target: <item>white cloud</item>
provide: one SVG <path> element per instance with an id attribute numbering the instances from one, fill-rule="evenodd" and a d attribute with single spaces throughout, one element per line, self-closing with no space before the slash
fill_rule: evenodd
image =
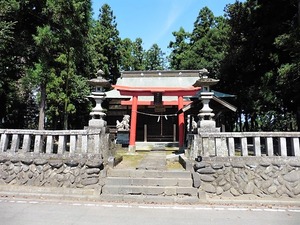
<path id="1" fill-rule="evenodd" d="M 159 32 L 156 34 L 153 41 L 156 43 L 167 34 L 173 32 L 171 29 L 174 24 L 176 24 L 177 20 L 185 13 L 188 13 L 188 10 L 194 0 L 184 0 L 186 1 L 178 0 L 172 0 L 172 2 L 164 14 L 163 18 L 166 18 L 158 29 Z"/>

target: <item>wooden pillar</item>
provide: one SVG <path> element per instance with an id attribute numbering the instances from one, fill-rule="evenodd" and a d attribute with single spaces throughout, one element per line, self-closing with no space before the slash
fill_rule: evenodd
<path id="1" fill-rule="evenodd" d="M 135 147 L 136 135 L 137 117 L 137 110 L 138 96 L 132 96 L 132 104 L 131 117 L 130 132 L 129 149 L 127 149 L 131 152 L 135 152 L 136 146 Z"/>
<path id="2" fill-rule="evenodd" d="M 178 123 L 179 139 L 179 149 L 180 151 L 184 149 L 184 113 L 182 113 L 178 115 Z M 178 96 L 178 110 L 179 110 L 183 108 L 183 96 Z"/>

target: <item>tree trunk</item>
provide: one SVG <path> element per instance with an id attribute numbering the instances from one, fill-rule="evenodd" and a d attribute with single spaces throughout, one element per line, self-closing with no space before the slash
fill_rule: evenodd
<path id="1" fill-rule="evenodd" d="M 45 127 L 45 113 L 46 97 L 46 84 L 44 83 L 43 82 L 40 86 L 40 91 L 41 97 L 39 107 L 39 121 L 38 128 L 39 130 L 43 130 Z"/>
<path id="2" fill-rule="evenodd" d="M 298 25 L 300 28 L 300 0 L 298 0 Z"/>
<path id="3" fill-rule="evenodd" d="M 298 106 L 297 109 L 296 117 L 297 123 L 297 130 L 300 131 L 300 106 Z"/>
<path id="4" fill-rule="evenodd" d="M 64 108 L 63 123 L 63 129 L 66 130 L 68 129 L 68 113 L 67 109 L 68 103 L 66 99 Z"/>

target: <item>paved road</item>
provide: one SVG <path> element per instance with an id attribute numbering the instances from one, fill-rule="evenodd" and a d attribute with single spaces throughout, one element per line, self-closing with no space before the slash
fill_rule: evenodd
<path id="1" fill-rule="evenodd" d="M 108 225 L 175 225 L 179 224 L 190 225 L 204 225 L 208 224 L 219 225 L 232 225 L 236 224 L 249 225 L 300 225 L 300 208 L 267 208 L 241 207 L 237 208 L 230 206 L 202 206 L 156 205 L 120 204 L 83 202 L 79 202 L 28 200 L 10 200 L 5 198 L 0 200 L 0 225 L 51 225 L 56 224 L 71 225 L 91 225 L 95 224 L 99 225 L 103 224 Z"/>

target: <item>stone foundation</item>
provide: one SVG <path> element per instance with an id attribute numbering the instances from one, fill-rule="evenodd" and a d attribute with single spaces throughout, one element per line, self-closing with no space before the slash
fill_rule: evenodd
<path id="1" fill-rule="evenodd" d="M 279 198 L 283 197 L 296 198 L 300 198 L 300 157 L 210 157 L 203 157 L 203 161 L 194 163 L 194 168 L 195 172 L 193 172 L 194 186 L 199 187 L 199 195 L 227 197 L 236 197 L 245 195 L 262 198 L 266 197 Z"/>
<path id="2" fill-rule="evenodd" d="M 26 186 L 49 187 L 83 188 L 93 188 L 101 191 L 101 189 L 104 183 L 102 179 L 106 176 L 102 156 L 99 154 L 90 154 L 73 156 L 53 154 L 38 154 L 30 153 L 20 154 L 2 153 L 0 156 L 0 185 L 21 185 Z"/>

